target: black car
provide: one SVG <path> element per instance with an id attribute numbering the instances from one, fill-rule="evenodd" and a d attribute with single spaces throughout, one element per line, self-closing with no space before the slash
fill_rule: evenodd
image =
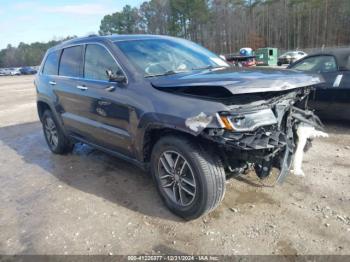
<path id="1" fill-rule="evenodd" d="M 229 55 L 225 57 L 225 60 L 236 66 L 243 67 L 249 67 L 256 66 L 256 56 L 251 56 L 233 55 Z"/>
<path id="2" fill-rule="evenodd" d="M 20 71 L 22 75 L 29 75 L 36 74 L 37 72 L 36 70 L 30 67 L 23 67 L 18 70 Z"/>
<path id="3" fill-rule="evenodd" d="M 350 48 L 345 49 L 335 49 L 311 55 L 304 58 L 289 66 L 288 68 L 310 73 L 317 73 L 322 75 L 326 82 L 317 85 L 316 90 L 311 94 L 309 103 L 310 107 L 315 109 L 317 113 L 321 118 L 328 119 L 335 119 L 350 120 Z"/>
<path id="4" fill-rule="evenodd" d="M 118 35 L 114 36 L 80 38 L 68 41 L 48 50 L 35 80 L 38 112 L 48 146 L 53 153 L 63 154 L 71 151 L 75 142 L 83 142 L 131 162 L 151 172 L 160 194 L 169 208 L 175 213 L 187 219 L 194 219 L 217 207 L 224 197 L 226 175 L 240 175 L 249 168 L 253 168 L 262 180 L 271 174 L 272 167 L 280 170 L 278 181 L 282 181 L 289 171 L 297 140 L 296 131 L 301 122 L 318 126 L 319 122 L 316 116 L 306 109 L 305 100 L 312 86 L 322 81 L 319 77 L 298 72 L 266 70 L 256 71 L 231 67 L 218 56 L 198 45 L 186 40 L 163 36 L 139 35 Z"/>

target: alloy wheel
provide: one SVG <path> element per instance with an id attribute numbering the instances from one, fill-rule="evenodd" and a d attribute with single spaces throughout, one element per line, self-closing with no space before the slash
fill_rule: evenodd
<path id="1" fill-rule="evenodd" d="M 175 151 L 166 151 L 161 154 L 159 159 L 158 166 L 158 174 L 161 186 L 166 194 L 172 201 L 178 205 L 185 207 L 191 204 L 195 198 L 197 190 L 196 182 L 193 171 L 190 165 L 183 155 Z"/>
<path id="2" fill-rule="evenodd" d="M 52 148 L 56 148 L 58 145 L 58 134 L 56 126 L 52 118 L 48 117 L 45 120 L 44 127 L 45 135 L 47 139 L 48 142 Z"/>

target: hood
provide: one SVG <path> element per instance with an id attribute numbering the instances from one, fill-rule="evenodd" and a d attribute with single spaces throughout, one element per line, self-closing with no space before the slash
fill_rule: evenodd
<path id="1" fill-rule="evenodd" d="M 152 85 L 158 89 L 171 92 L 172 89 L 187 88 L 191 88 L 192 87 L 197 89 L 211 87 L 223 87 L 233 95 L 240 94 L 285 91 L 302 87 L 311 86 L 324 82 L 323 78 L 318 75 L 312 75 L 303 73 L 298 71 L 288 70 L 260 69 L 252 69 L 226 68 L 228 69 L 205 70 L 199 72 L 195 71 L 165 76 L 156 77 L 151 80 Z"/>

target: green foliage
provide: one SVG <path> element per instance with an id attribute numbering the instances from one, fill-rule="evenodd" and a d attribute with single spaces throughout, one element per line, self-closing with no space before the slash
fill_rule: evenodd
<path id="1" fill-rule="evenodd" d="M 233 52 L 243 46 L 250 46 L 256 48 L 264 46 L 273 46 L 284 49 L 290 49 L 310 47 L 319 47 L 325 45 L 347 45 L 350 41 L 350 0 L 217 0 L 150 0 L 143 3 L 138 9 L 127 6 L 120 12 L 105 16 L 101 22 L 100 34 L 125 33 L 137 33 L 166 34 L 186 38 L 200 43 L 217 52 Z"/>
<path id="2" fill-rule="evenodd" d="M 103 35 L 116 34 L 129 34 L 138 33 L 171 35 L 186 38 L 199 43 L 218 53 L 228 53 L 237 52 L 240 47 L 247 46 L 254 48 L 270 46 L 285 49 L 290 49 L 314 47 L 349 45 L 350 41 L 350 0 L 204 0 L 150 0 L 143 3 L 137 8 L 126 5 L 121 11 L 105 15 L 101 21 L 99 33 Z M 30 44 L 20 43 L 18 47 L 9 46 L 0 51 L 0 67 L 4 67 L 28 65 L 35 65 L 39 64 L 44 54 L 48 48 L 58 43 L 56 40 L 48 43 L 36 43 Z"/>
<path id="3" fill-rule="evenodd" d="M 138 22 L 140 19 L 137 8 L 131 8 L 131 6 L 127 5 L 126 5 L 121 12 L 117 12 L 112 14 L 113 15 L 107 15 L 102 19 L 99 32 L 101 35 L 118 34 L 128 34 L 138 32 Z"/>
<path id="4" fill-rule="evenodd" d="M 62 41 L 67 40 L 74 37 L 68 37 L 64 39 L 59 41 L 53 40 L 46 43 L 37 42 L 30 44 L 26 44 L 22 42 L 17 47 L 13 47 L 9 45 L 4 49 L 0 51 L 0 67 L 12 67 L 31 66 L 35 66 L 40 64 L 43 57 L 48 49 L 58 44 Z"/>

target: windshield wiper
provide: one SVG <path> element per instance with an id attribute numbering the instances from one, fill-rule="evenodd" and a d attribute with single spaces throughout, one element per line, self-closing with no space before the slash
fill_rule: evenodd
<path id="1" fill-rule="evenodd" d="M 163 76 L 175 74 L 180 73 L 185 71 L 180 71 L 168 70 L 170 71 L 166 71 L 165 73 L 159 74 L 147 75 L 144 77 L 152 77 Z"/>
<path id="2" fill-rule="evenodd" d="M 225 68 L 228 66 L 218 66 L 208 65 L 204 67 L 203 67 L 192 68 L 192 70 L 199 70 L 214 69 L 221 68 Z"/>

